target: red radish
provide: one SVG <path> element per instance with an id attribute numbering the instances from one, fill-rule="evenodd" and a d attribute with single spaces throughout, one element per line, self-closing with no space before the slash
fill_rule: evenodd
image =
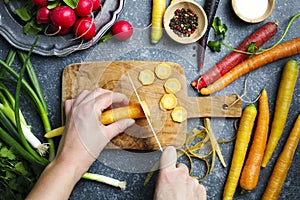
<path id="1" fill-rule="evenodd" d="M 66 35 L 66 34 L 70 33 L 71 29 L 69 28 L 59 28 L 59 27 L 52 24 L 51 27 L 52 32 L 56 34 L 62 35 Z"/>
<path id="2" fill-rule="evenodd" d="M 75 13 L 70 7 L 66 6 L 56 6 L 52 11 L 50 17 L 52 24 L 61 28 L 69 28 L 73 26 L 76 20 L 76 16 Z"/>
<path id="3" fill-rule="evenodd" d="M 96 32 L 96 26 L 92 19 L 89 17 L 85 17 L 77 20 L 74 26 L 74 30 L 76 37 L 78 37 L 82 39 L 89 39 L 93 38 Z"/>
<path id="4" fill-rule="evenodd" d="M 50 10 L 46 7 L 42 7 L 38 9 L 36 17 L 38 25 L 39 24 L 46 24 L 50 23 Z"/>
<path id="5" fill-rule="evenodd" d="M 202 74 L 199 78 L 195 80 L 191 83 L 192 87 L 196 89 L 197 90 L 199 90 L 204 87 L 220 78 L 238 64 L 245 60 L 250 55 L 232 51 L 219 62 L 215 65 L 208 71 L 204 74 Z M 268 22 L 262 26 L 254 32 L 241 43 L 236 49 L 238 50 L 247 51 L 245 47 L 251 43 L 252 42 L 256 42 L 255 47 L 259 47 L 262 45 L 272 37 L 274 36 L 277 31 L 277 24 L 273 22 Z"/>
<path id="6" fill-rule="evenodd" d="M 93 4 L 93 10 L 92 8 L 93 11 L 97 10 L 100 6 L 101 5 L 101 1 L 99 0 L 91 0 Z"/>
<path id="7" fill-rule="evenodd" d="M 90 0 L 79 0 L 77 6 L 74 10 L 76 14 L 77 15 L 81 17 L 83 17 L 87 16 L 92 13 L 93 7 L 93 2 Z"/>
<path id="8" fill-rule="evenodd" d="M 122 41 L 124 41 L 128 39 L 132 36 L 133 32 L 133 28 L 131 24 L 128 22 L 124 20 L 123 20 L 116 22 L 112 27 L 112 34 L 118 39 Z"/>
<path id="9" fill-rule="evenodd" d="M 38 6 L 42 7 L 47 6 L 48 3 L 47 0 L 32 0 L 33 3 L 37 6 Z"/>

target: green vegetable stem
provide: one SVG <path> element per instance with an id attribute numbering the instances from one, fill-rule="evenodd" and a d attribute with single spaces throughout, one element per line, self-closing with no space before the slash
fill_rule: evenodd
<path id="1" fill-rule="evenodd" d="M 47 132 L 51 130 L 50 122 L 48 116 L 46 103 L 41 89 L 37 78 L 31 63 L 29 62 L 29 58 L 33 48 L 38 40 L 37 38 L 31 50 L 27 56 L 23 53 L 18 53 L 22 61 L 23 66 L 21 71 L 19 75 L 9 64 L 11 64 L 15 53 L 11 53 L 7 60 L 10 60 L 10 63 L 7 63 L 0 59 L 0 66 L 17 81 L 16 101 L 10 100 L 12 105 L 14 105 L 15 116 L 16 124 L 18 128 L 18 132 L 20 133 L 20 137 L 23 144 L 28 147 L 28 146 L 24 140 L 24 134 L 22 130 L 19 113 L 15 111 L 18 110 L 20 98 L 20 92 L 21 86 L 29 96 L 32 100 L 38 111 L 43 123 L 45 131 Z M 49 149 L 49 160 L 53 159 L 55 154 L 54 143 L 52 139 L 48 139 Z M 33 88 L 31 86 L 27 81 L 22 78 L 26 68 L 30 75 L 29 75 Z M 3 81 L 14 82 L 14 80 L 10 80 L 5 75 L 0 78 Z M 0 73 L 3 75 L 3 71 Z M 3 91 L 8 91 L 7 89 Z"/>

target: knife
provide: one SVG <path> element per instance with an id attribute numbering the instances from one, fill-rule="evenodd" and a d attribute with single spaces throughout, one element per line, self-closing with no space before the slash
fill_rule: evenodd
<path id="1" fill-rule="evenodd" d="M 129 72 L 127 72 L 128 78 L 131 84 L 135 94 L 138 100 L 138 101 L 140 104 L 145 116 L 152 133 L 158 145 L 161 152 L 163 152 L 163 149 L 158 138 L 154 129 L 150 120 L 149 116 L 147 114 L 145 106 L 141 99 L 133 82 L 133 80 L 132 80 L 130 75 Z"/>

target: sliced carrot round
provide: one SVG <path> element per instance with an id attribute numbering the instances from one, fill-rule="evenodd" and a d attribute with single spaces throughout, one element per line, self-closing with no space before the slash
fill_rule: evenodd
<path id="1" fill-rule="evenodd" d="M 139 78 L 140 82 L 144 85 L 151 85 L 154 81 L 155 77 L 153 72 L 151 70 L 147 69 L 143 70 L 139 73 Z"/>
<path id="2" fill-rule="evenodd" d="M 163 62 L 163 63 L 158 64 L 155 68 L 155 72 L 156 76 L 160 79 L 165 79 L 169 78 L 169 77 L 171 74 L 171 69 L 170 65 L 167 65 L 169 64 Z"/>
<path id="3" fill-rule="evenodd" d="M 185 108 L 181 107 L 175 107 L 172 112 L 171 114 L 173 121 L 178 122 L 182 122 L 186 120 L 187 118 L 187 112 Z"/>
<path id="4" fill-rule="evenodd" d="M 161 109 L 165 110 L 165 109 L 169 110 L 175 108 L 177 105 L 177 99 L 175 95 L 173 94 L 167 94 L 163 95 L 163 96 L 160 101 L 160 105 Z"/>
<path id="5" fill-rule="evenodd" d="M 174 78 L 171 78 L 169 79 L 165 82 L 164 87 L 167 93 L 175 94 L 176 93 L 181 90 L 181 84 L 178 79 Z"/>

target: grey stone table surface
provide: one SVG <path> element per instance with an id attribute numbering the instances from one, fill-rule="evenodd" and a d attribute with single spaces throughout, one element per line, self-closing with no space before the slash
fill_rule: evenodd
<path id="1" fill-rule="evenodd" d="M 100 45 L 95 45 L 86 50 L 76 52 L 66 57 L 46 57 L 32 54 L 32 62 L 35 67 L 49 106 L 49 114 L 52 127 L 57 127 L 61 125 L 61 82 L 63 69 L 70 64 L 90 61 L 125 60 L 160 60 L 177 62 L 183 66 L 187 79 L 187 85 L 199 75 L 197 68 L 197 44 L 183 45 L 176 44 L 165 35 L 157 45 L 150 45 L 149 29 L 145 28 L 151 23 L 151 11 L 152 1 L 146 0 L 127 0 L 118 19 L 124 19 L 130 22 L 135 29 L 133 37 L 125 42 L 110 40 Z M 99 183 L 83 180 L 79 181 L 71 195 L 70 199 L 152 199 L 155 187 L 157 172 L 145 187 L 143 183 L 148 172 L 159 156 L 159 152 L 142 152 L 119 150 L 105 150 L 96 162 L 91 167 L 89 171 L 127 181 L 127 187 L 124 191 Z M 264 47 L 271 46 L 280 38 L 291 17 L 300 11 L 300 1 L 280 0 L 276 1 L 275 9 L 271 16 L 263 22 L 255 24 L 249 24 L 238 19 L 233 11 L 229 0 L 221 0 L 216 14 L 228 27 L 226 43 L 234 47 L 266 21 L 279 21 L 278 32 Z M 284 64 L 290 59 L 294 59 L 300 63 L 300 58 L 299 54 L 288 58 L 285 58 L 269 64 L 249 74 L 247 84 L 247 94 L 245 99 L 250 101 L 256 98 L 263 87 L 267 88 L 272 119 L 277 89 Z M 253 191 L 242 194 L 237 190 L 235 199 L 260 199 L 272 171 L 275 162 L 280 152 L 296 118 L 300 111 L 300 79 L 298 78 L 286 126 L 275 152 L 268 166 L 262 169 L 258 186 Z M 300 199 L 300 178 L 299 174 L 300 158 L 299 145 L 280 195 L 280 199 Z M 217 158 L 214 169 L 202 183 L 206 187 L 208 199 L 221 199 L 224 186 L 229 168 L 223 168 Z M 212 119 L 212 126 L 218 140 L 232 137 L 235 133 L 232 119 Z M 207 70 L 227 54 L 229 50 L 223 47 L 221 53 L 214 53 L 207 49 L 205 57 L 204 71 Z M 246 76 L 243 76 L 223 90 L 213 95 L 227 95 L 233 93 L 242 94 Z M 286 36 L 284 41 L 300 36 L 300 19 L 296 19 Z M 234 143 L 221 144 L 221 150 L 227 163 L 230 164 Z M 0 36 L 0 58 L 4 59 L 11 47 L 4 38 Z M 40 120 L 28 110 L 25 114 L 33 126 L 42 130 Z M 196 162 L 193 175 L 202 176 L 205 169 L 201 163 Z M 188 129 L 203 123 L 201 119 L 188 120 Z M 188 96 L 198 96 L 197 92 L 188 86 Z M 204 0 L 196 0 L 200 5 L 204 6 Z M 209 38 L 213 37 L 212 30 Z M 244 101 L 243 106 L 248 105 Z M 187 162 L 183 158 L 181 162 Z"/>

